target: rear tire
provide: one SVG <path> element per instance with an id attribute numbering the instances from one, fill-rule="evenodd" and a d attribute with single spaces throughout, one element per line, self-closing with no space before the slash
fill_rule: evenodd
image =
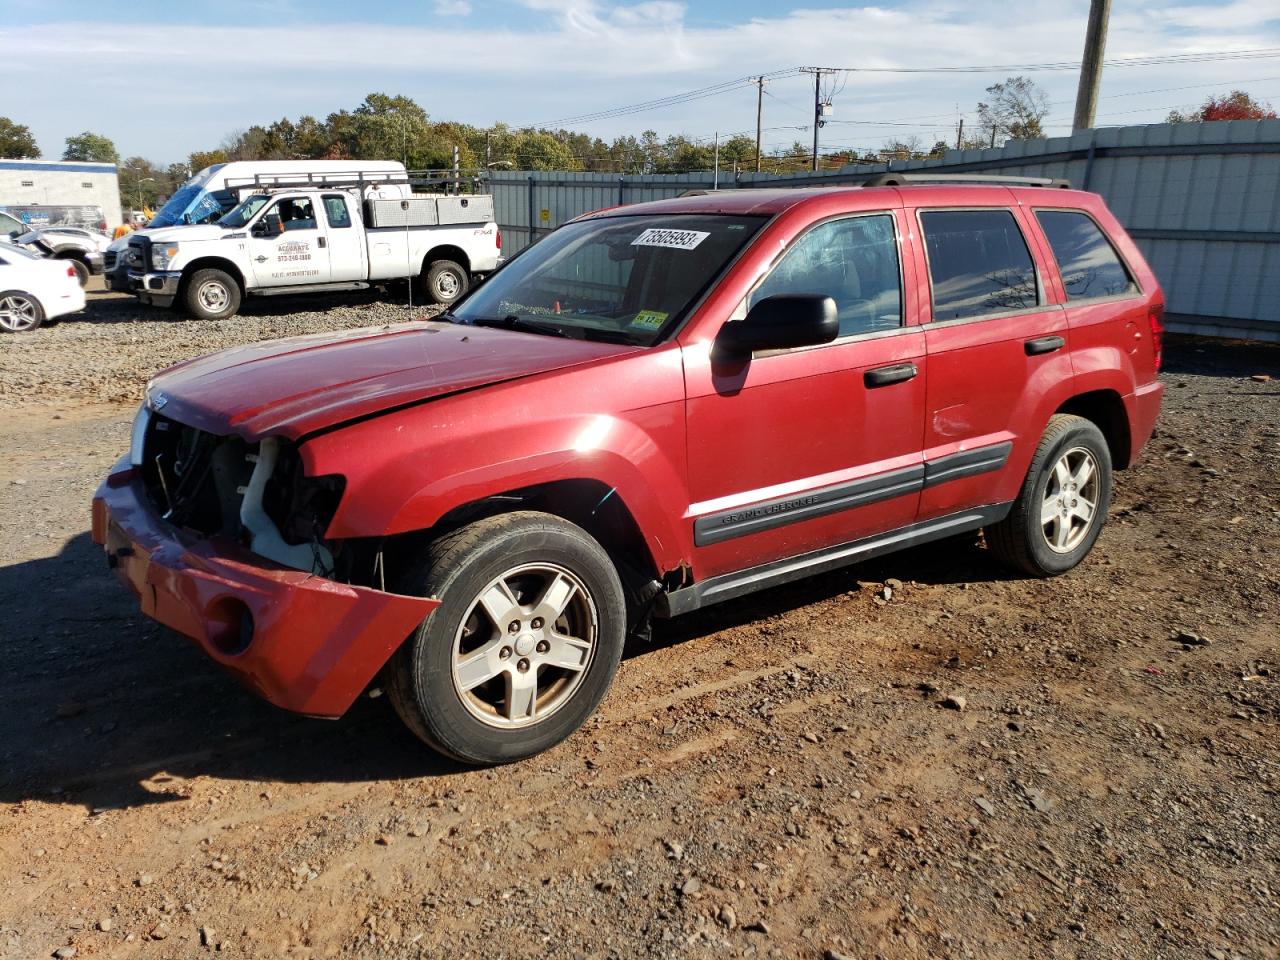
<path id="1" fill-rule="evenodd" d="M 225 272 L 217 269 L 203 269 L 197 271 L 188 278 L 183 289 L 182 299 L 187 312 L 194 318 L 204 320 L 218 320 L 235 315 L 241 303 L 241 294 L 239 286 L 235 279 Z"/>
<path id="2" fill-rule="evenodd" d="M 88 266 L 78 259 L 68 257 L 62 259 L 75 270 L 79 284 L 82 288 L 86 288 L 90 278 L 90 272 Z"/>
<path id="3" fill-rule="evenodd" d="M 461 297 L 469 289 L 469 276 L 466 270 L 456 262 L 448 260 L 437 260 L 432 263 L 423 278 L 424 293 L 433 303 L 447 306 Z"/>
<path id="4" fill-rule="evenodd" d="M 1095 423 L 1075 415 L 1057 414 L 1052 417 L 1040 441 L 1019 494 L 1007 518 L 985 530 L 988 545 L 1001 561 L 1017 570 L 1035 577 L 1057 576 L 1071 570 L 1089 554 L 1104 525 L 1112 491 L 1112 461 L 1105 437 Z"/>
<path id="5" fill-rule="evenodd" d="M 29 294 L 15 290 L 0 292 L 0 332 L 9 333 L 24 333 L 36 330 L 46 318 L 40 302 Z"/>
<path id="6" fill-rule="evenodd" d="M 463 763 L 488 765 L 516 761 L 548 749 L 569 737 L 594 711 L 610 685 L 621 658 L 626 623 L 624 594 L 616 569 L 600 544 L 578 527 L 553 515 L 526 511 L 485 518 L 434 541 L 417 566 L 392 588 L 400 592 L 440 598 L 443 602 L 406 641 L 385 668 L 385 686 L 394 709 L 417 736 L 438 751 Z"/>

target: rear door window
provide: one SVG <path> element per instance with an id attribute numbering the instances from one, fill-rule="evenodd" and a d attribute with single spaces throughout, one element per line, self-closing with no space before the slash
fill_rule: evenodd
<path id="1" fill-rule="evenodd" d="M 325 195 L 323 199 L 328 225 L 332 228 L 343 228 L 350 227 L 352 222 L 344 197 L 337 195 Z"/>
<path id="2" fill-rule="evenodd" d="M 1085 213 L 1066 211 L 1037 210 L 1036 216 L 1053 251 L 1068 298 L 1072 301 L 1136 294 L 1139 289 L 1113 247 L 1096 223 Z"/>
<path id="3" fill-rule="evenodd" d="M 1026 242 L 1011 211 L 1001 209 L 928 211 L 919 214 L 926 243 L 933 300 L 933 320 L 937 322 L 1033 308 L 1040 303 L 1039 289 L 1033 261 Z"/>

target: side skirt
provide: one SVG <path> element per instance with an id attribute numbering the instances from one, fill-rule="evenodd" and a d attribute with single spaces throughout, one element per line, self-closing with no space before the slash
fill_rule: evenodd
<path id="1" fill-rule="evenodd" d="M 349 291 L 368 289 L 372 285 L 364 281 L 342 281 L 316 284 L 294 285 L 286 285 L 274 287 L 247 288 L 246 293 L 255 296 L 283 296 L 301 293 Z"/>
<path id="2" fill-rule="evenodd" d="M 973 508 L 973 509 L 901 528 L 882 534 L 721 575 L 656 597 L 654 614 L 667 619 L 716 603 L 736 598 L 757 591 L 839 568 L 885 554 L 952 536 L 999 522 L 1009 514 L 1012 502 Z"/>

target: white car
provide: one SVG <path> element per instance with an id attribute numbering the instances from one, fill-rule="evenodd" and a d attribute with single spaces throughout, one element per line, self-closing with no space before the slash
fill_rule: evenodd
<path id="1" fill-rule="evenodd" d="M 83 309 L 85 305 L 85 294 L 79 282 L 77 271 L 67 261 L 42 258 L 8 242 L 0 242 L 0 332 L 9 333 L 35 330 L 42 322 Z"/>

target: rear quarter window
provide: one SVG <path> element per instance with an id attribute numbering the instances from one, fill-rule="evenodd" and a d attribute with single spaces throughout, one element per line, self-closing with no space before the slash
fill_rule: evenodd
<path id="1" fill-rule="evenodd" d="M 933 321 L 944 321 L 1031 308 L 1041 301 L 1032 257 L 1012 212 L 1002 209 L 926 211 L 919 214 L 928 257 L 933 301 Z"/>
<path id="2" fill-rule="evenodd" d="M 1068 298 L 1071 301 L 1137 294 L 1138 287 L 1112 245 L 1092 218 L 1081 212 L 1037 210 L 1036 216 L 1053 251 Z"/>

